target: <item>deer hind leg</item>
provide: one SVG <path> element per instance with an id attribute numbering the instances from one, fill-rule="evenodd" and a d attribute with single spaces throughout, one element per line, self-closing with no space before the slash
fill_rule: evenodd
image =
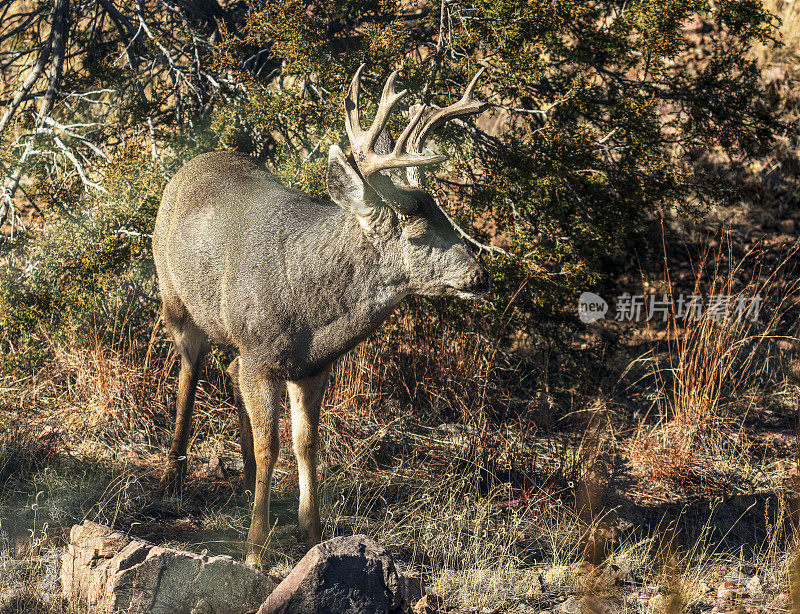
<path id="1" fill-rule="evenodd" d="M 239 378 L 240 358 L 237 356 L 231 363 L 226 371 L 232 382 L 233 386 L 235 401 L 237 405 L 240 429 L 240 445 L 243 458 L 244 468 L 244 489 L 254 493 L 255 484 L 256 464 L 253 446 L 253 437 L 251 423 L 246 409 L 243 404 L 239 387 Z"/>
<path id="2" fill-rule="evenodd" d="M 252 429 L 253 447 L 255 459 L 255 479 L 254 500 L 251 523 L 246 544 L 246 563 L 260 565 L 266 562 L 266 550 L 270 527 L 269 516 L 270 489 L 273 470 L 279 454 L 279 414 L 286 382 L 268 376 L 246 356 L 242 356 L 239 365 L 239 387 Z"/>
<path id="3" fill-rule="evenodd" d="M 168 456 L 167 465 L 161 479 L 162 486 L 179 490 L 185 476 L 187 461 L 187 450 L 196 390 L 202 360 L 208 349 L 207 337 L 194 323 L 183 305 L 177 301 L 171 304 L 165 301 L 163 315 L 165 324 L 173 339 L 177 350 L 181 357 L 181 365 L 177 398 L 175 428 Z"/>
<path id="4" fill-rule="evenodd" d="M 298 517 L 301 535 L 309 547 L 319 543 L 322 534 L 318 502 L 317 481 L 318 428 L 322 398 L 328 381 L 329 367 L 326 367 L 320 374 L 303 380 L 287 382 L 290 400 L 293 443 L 294 453 L 297 459 L 300 491 L 300 497 Z"/>

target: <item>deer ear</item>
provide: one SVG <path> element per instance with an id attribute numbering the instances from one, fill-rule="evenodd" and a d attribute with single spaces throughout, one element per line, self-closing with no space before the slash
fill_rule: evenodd
<path id="1" fill-rule="evenodd" d="M 370 213 L 370 207 L 366 200 L 364 181 L 359 174 L 350 164 L 339 146 L 335 145 L 330 146 L 326 180 L 326 186 L 331 199 L 344 209 L 352 212 L 358 216 L 364 216 Z"/>

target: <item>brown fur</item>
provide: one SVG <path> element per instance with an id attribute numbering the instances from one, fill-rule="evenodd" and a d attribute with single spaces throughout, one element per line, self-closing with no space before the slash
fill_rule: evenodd
<path id="1" fill-rule="evenodd" d="M 163 306 L 163 320 L 182 358 L 176 413 L 176 426 L 163 481 L 178 486 L 185 469 L 192 410 L 200 365 L 211 341 L 234 349 L 239 355 L 229 369 L 245 409 L 240 416 L 246 485 L 254 491 L 253 516 L 247 543 L 247 561 L 261 563 L 269 531 L 269 494 L 271 478 L 278 452 L 278 410 L 288 385 L 292 412 L 294 451 L 298 461 L 301 488 L 299 525 L 310 545 L 322 537 L 316 490 L 317 428 L 321 403 L 331 363 L 374 331 L 403 298 L 410 294 L 477 296 L 488 287 L 488 277 L 427 194 L 415 191 L 420 203 L 414 216 L 402 220 L 373 194 L 335 145 L 329 158 L 328 189 L 335 202 L 320 200 L 280 185 L 252 158 L 228 152 L 207 153 L 187 163 L 167 185 L 156 220 L 153 242 Z"/>

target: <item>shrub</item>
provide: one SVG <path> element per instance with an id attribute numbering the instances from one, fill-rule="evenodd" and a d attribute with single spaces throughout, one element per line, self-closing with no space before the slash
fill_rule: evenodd
<path id="1" fill-rule="evenodd" d="M 82 193 L 78 186 L 60 215 L 52 210 L 41 227 L 30 229 L 13 242 L 3 242 L 6 266 L 0 271 L 0 323 L 6 367 L 19 367 L 44 355 L 51 346 L 47 339 L 85 343 L 95 336 L 104 336 L 116 328 L 127 329 L 143 343 L 147 341 L 146 326 L 153 321 L 157 308 L 155 277 L 150 245 L 150 237 L 164 179 L 141 155 L 120 156 L 113 167 L 109 166 L 105 178 L 107 194 Z"/>
<path id="2" fill-rule="evenodd" d="M 368 63 L 367 102 L 374 109 L 378 86 L 393 68 L 402 69 L 401 86 L 412 92 L 409 102 L 447 103 L 457 96 L 480 64 L 489 66 L 479 92 L 493 107 L 484 117 L 444 130 L 433 145 L 451 158 L 429 184 L 451 215 L 474 237 L 473 246 L 484 255 L 498 290 L 478 308 L 451 301 L 439 307 L 448 318 L 461 317 L 498 339 L 520 330 L 544 334 L 552 323 L 571 319 L 574 292 L 598 281 L 614 260 L 639 246 L 646 221 L 674 206 L 682 214 L 697 214 L 707 204 L 737 197 L 738 185 L 728 186 L 692 163 L 694 151 L 719 151 L 730 159 L 763 152 L 781 126 L 759 86 L 759 69 L 747 51 L 775 35 L 774 17 L 753 0 L 678 3 L 668 0 L 627 3 L 623 11 L 611 2 L 481 0 L 473 3 L 431 1 L 412 14 L 406 4 L 392 0 L 304 2 L 255 0 L 209 15 L 182 8 L 162 13 L 156 6 L 124 7 L 109 17 L 107 3 L 91 2 L 64 21 L 60 10 L 76 12 L 79 5 L 35 3 L 29 37 L 55 43 L 47 32 L 63 27 L 71 60 L 49 71 L 59 83 L 35 113 L 31 101 L 10 109 L 0 126 L 1 163 L 8 172 L 5 188 L 13 193 L 23 176 L 26 196 L 44 211 L 44 224 L 3 240 L 5 269 L 0 280 L 0 321 L 5 349 L 34 357 L 44 334 L 80 337 L 88 322 L 100 328 L 152 318 L 156 306 L 148 236 L 164 180 L 186 159 L 209 148 L 235 149 L 256 155 L 286 184 L 323 196 L 325 159 L 330 144 L 347 145 L 341 116 L 344 91 L 358 64 Z M 714 28 L 704 65 L 686 65 L 690 34 L 684 23 L 697 12 Z M 134 44 L 123 24 L 141 20 L 151 25 Z M 37 45 L 15 56 L 33 71 Z M 92 36 L 68 26 L 83 19 L 92 24 Z M 0 31 L 0 41 L 21 45 L 25 35 L 8 38 Z M 391 129 L 397 130 L 404 120 L 398 114 Z"/>

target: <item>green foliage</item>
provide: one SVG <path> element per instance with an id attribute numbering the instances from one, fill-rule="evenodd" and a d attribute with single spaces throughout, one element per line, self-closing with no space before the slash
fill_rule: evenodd
<path id="1" fill-rule="evenodd" d="M 121 68 L 114 62 L 126 48 L 109 44 L 108 53 L 89 58 L 90 41 L 80 39 L 87 67 L 71 85 L 80 91 L 113 84 L 126 94 L 113 109 L 114 130 L 106 128 L 101 137 L 113 153 L 100 178 L 108 193 L 86 192 L 76 180 L 55 186 L 47 166 L 29 167 L 36 196 L 47 204 L 44 227 L 30 230 L 3 248 L 8 265 L 0 278 L 0 323 L 7 348 L 32 350 L 45 334 L 75 335 L 123 316 L 131 321 L 153 316 L 156 300 L 148 237 L 166 175 L 194 154 L 210 149 L 237 149 L 257 156 L 285 183 L 323 197 L 327 149 L 334 143 L 347 147 L 342 111 L 343 94 L 357 66 L 367 63 L 364 123 L 370 120 L 384 80 L 392 69 L 401 69 L 400 87 L 409 89 L 408 103 L 428 98 L 441 105 L 454 101 L 481 64 L 487 66 L 478 94 L 494 106 L 485 116 L 440 131 L 435 142 L 451 159 L 428 183 L 450 214 L 479 242 L 494 245 L 483 252 L 496 286 L 490 301 L 476 308 L 450 301 L 433 304 L 445 316 L 480 314 L 489 332 L 499 337 L 517 330 L 535 331 L 572 317 L 575 294 L 598 282 L 619 257 L 640 248 L 644 225 L 658 215 L 701 215 L 706 205 L 738 199 L 739 186 L 714 180 L 717 175 L 693 163 L 701 152 L 718 152 L 728 161 L 762 153 L 782 127 L 761 92 L 758 67 L 747 52 L 775 35 L 775 19 L 754 0 L 716 1 L 713 12 L 704 1 L 650 0 L 646 1 L 496 0 L 429 2 L 421 14 L 411 16 L 404 4 L 393 0 L 346 1 L 252 0 L 243 19 L 217 19 L 218 35 L 207 54 L 189 57 L 191 74 L 216 76 L 205 80 L 219 87 L 214 94 L 197 93 L 195 107 L 181 106 L 178 92 L 194 92 L 191 81 L 180 82 L 173 67 L 155 79 L 145 66 Z M 694 61 L 687 21 L 695 12 L 704 16 L 715 32 L 701 62 Z M 193 35 L 189 21 L 180 29 L 171 29 L 170 44 L 187 47 Z M 78 101 L 70 105 L 76 120 L 93 117 L 97 110 Z M 173 160 L 163 172 L 147 153 L 157 139 L 162 158 Z M 144 38 L 137 48 L 164 54 L 156 44 Z M 391 127 L 397 132 L 407 118 L 398 112 Z M 119 146 L 134 134 L 134 147 Z"/>
<path id="2" fill-rule="evenodd" d="M 706 205 L 740 198 L 739 186 L 723 184 L 691 162 L 697 151 L 718 151 L 731 158 L 762 153 L 781 126 L 762 101 L 758 66 L 748 56 L 749 48 L 774 36 L 774 18 L 756 2 L 734 0 L 718 4 L 713 14 L 704 1 L 605 2 L 485 0 L 474 3 L 430 3 L 428 16 L 417 23 L 400 19 L 400 3 L 380 2 L 383 21 L 369 21 L 375 4 L 323 2 L 312 5 L 295 1 L 255 3 L 240 34 L 226 38 L 217 60 L 232 69 L 247 50 L 268 48 L 281 63 L 269 85 L 246 71 L 240 71 L 247 94 L 216 110 L 213 124 L 221 145 L 257 153 L 282 180 L 321 196 L 324 158 L 331 143 L 347 146 L 341 115 L 343 93 L 356 67 L 365 61 L 372 76 L 364 102 L 375 105 L 383 79 L 396 67 L 402 70 L 401 85 L 419 97 L 439 56 L 442 63 L 429 87 L 435 102 L 443 105 L 455 99 L 480 65 L 489 67 L 479 90 L 495 106 L 490 119 L 477 119 L 477 128 L 448 128 L 437 138 L 453 164 L 440 170 L 439 195 L 463 226 L 483 242 L 500 239 L 510 256 L 488 255 L 497 290 L 483 314 L 496 332 L 541 327 L 543 322 L 570 317 L 575 294 L 597 282 L 617 256 L 639 249 L 645 222 L 675 209 L 682 215 L 701 215 Z M 702 66 L 687 64 L 691 44 L 684 24 L 697 12 L 713 23 L 718 32 Z"/>
<path id="3" fill-rule="evenodd" d="M 3 242 L 6 265 L 0 272 L 0 323 L 6 368 L 20 368 L 46 355 L 51 347 L 49 340 L 89 341 L 91 337 L 126 330 L 147 338 L 143 328 L 153 321 L 157 308 L 155 277 L 149 237 L 165 180 L 149 160 L 137 154 L 127 155 L 121 154 L 105 175 L 106 194 L 88 194 L 75 185 L 70 199 L 62 203 L 63 214 L 50 216 L 42 227 L 30 230 L 15 242 Z"/>

